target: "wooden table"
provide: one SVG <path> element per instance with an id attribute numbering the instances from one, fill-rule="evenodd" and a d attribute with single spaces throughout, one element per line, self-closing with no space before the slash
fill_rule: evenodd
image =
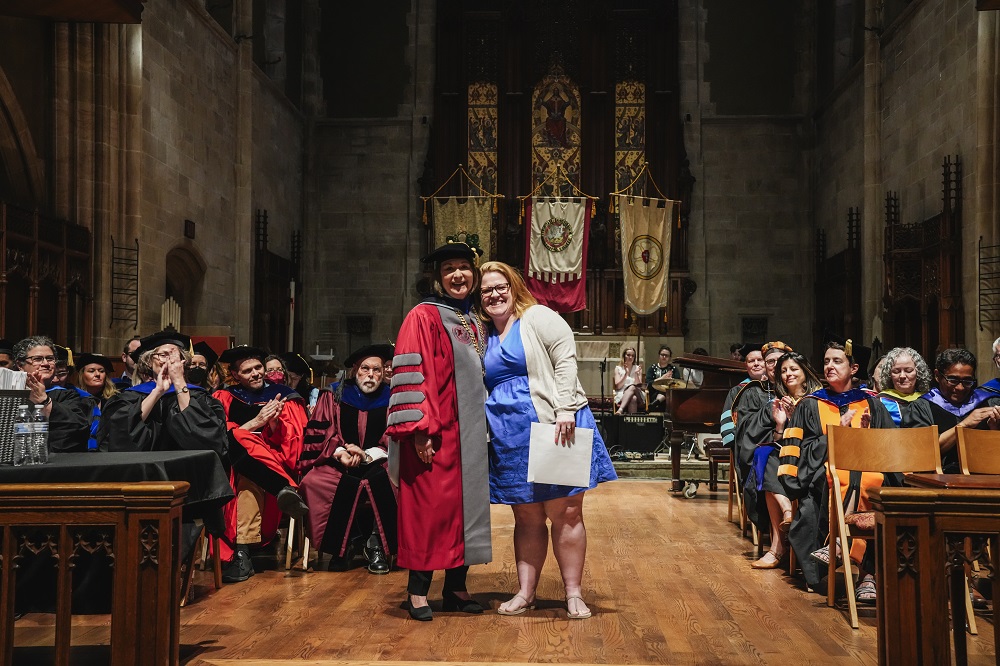
<path id="1" fill-rule="evenodd" d="M 872 489 L 870 496 L 876 517 L 879 664 L 951 664 L 951 655 L 948 616 L 948 579 L 950 574 L 956 661 L 966 664 L 964 582 L 967 566 L 980 559 L 986 544 L 990 545 L 991 555 L 984 575 L 992 579 L 994 599 L 1000 599 L 1000 542 L 1000 476 L 913 474 L 906 479 L 913 487 Z M 994 606 L 994 641 L 1000 646 L 1000 624 Z M 971 536 L 971 550 L 966 547 Z"/>

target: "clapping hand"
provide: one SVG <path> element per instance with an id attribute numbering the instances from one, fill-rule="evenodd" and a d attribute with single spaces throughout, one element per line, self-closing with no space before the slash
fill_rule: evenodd
<path id="1" fill-rule="evenodd" d="M 33 404 L 41 404 L 47 399 L 44 381 L 41 379 L 39 371 L 27 373 L 26 380 L 26 386 L 30 392 L 29 399 Z"/>

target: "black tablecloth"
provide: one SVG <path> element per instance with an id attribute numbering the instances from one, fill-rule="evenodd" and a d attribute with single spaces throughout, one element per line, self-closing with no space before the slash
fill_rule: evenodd
<path id="1" fill-rule="evenodd" d="M 200 512 L 219 507 L 235 497 L 227 474 L 217 454 L 211 451 L 170 451 L 166 452 L 145 452 L 113 453 L 105 452 L 51 453 L 49 464 L 13 467 L 8 465 L 0 466 L 0 484 L 13 483 L 68 483 L 166 481 L 186 481 L 191 485 L 185 501 L 185 508 Z"/>

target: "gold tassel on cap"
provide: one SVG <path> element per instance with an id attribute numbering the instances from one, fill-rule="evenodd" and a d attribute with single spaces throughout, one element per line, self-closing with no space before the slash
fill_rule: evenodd
<path id="1" fill-rule="evenodd" d="M 853 345 L 851 339 L 847 339 L 844 344 L 844 349 L 845 355 L 850 357 L 853 356 Z"/>
<path id="2" fill-rule="evenodd" d="M 67 354 L 67 367 L 75 367 L 72 350 L 68 347 L 65 347 Z"/>

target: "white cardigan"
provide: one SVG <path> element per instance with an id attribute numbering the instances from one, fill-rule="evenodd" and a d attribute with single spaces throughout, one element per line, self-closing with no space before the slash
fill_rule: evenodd
<path id="1" fill-rule="evenodd" d="M 586 395 L 578 379 L 575 340 L 571 329 L 558 313 L 543 305 L 533 305 L 521 317 L 520 332 L 526 358 L 530 396 L 540 423 L 554 423 L 558 415 L 574 415 L 580 409 L 588 404 Z"/>

